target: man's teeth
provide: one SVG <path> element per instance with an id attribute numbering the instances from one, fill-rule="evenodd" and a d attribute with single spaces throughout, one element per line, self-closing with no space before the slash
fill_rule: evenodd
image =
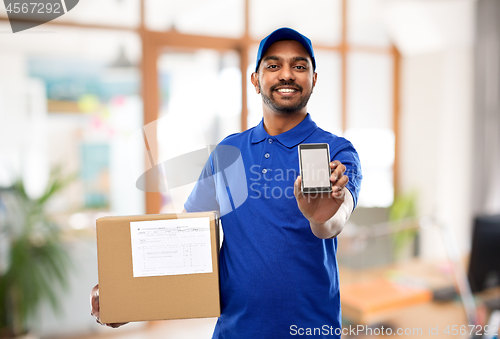
<path id="1" fill-rule="evenodd" d="M 294 89 L 289 89 L 285 88 L 287 89 L 279 89 L 276 91 L 283 93 L 289 93 L 297 91 Z"/>

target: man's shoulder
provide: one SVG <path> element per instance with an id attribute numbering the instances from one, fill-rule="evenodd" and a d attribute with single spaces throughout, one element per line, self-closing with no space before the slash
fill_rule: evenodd
<path id="1" fill-rule="evenodd" d="M 314 142 L 321 143 L 328 143 L 330 147 L 330 151 L 332 152 L 336 150 L 340 150 L 346 148 L 354 148 L 351 142 L 345 138 L 324 130 L 322 128 L 318 127 L 315 131 L 311 137 L 314 139 Z"/>
<path id="2" fill-rule="evenodd" d="M 224 138 L 219 144 L 220 145 L 235 145 L 239 144 L 243 142 L 247 142 L 251 139 L 252 131 L 256 128 L 254 127 L 251 128 L 246 130 L 245 131 L 231 134 Z"/>

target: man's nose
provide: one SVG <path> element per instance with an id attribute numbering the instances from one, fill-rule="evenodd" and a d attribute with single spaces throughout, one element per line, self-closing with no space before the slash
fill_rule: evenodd
<path id="1" fill-rule="evenodd" d="M 292 67 L 287 65 L 283 65 L 279 74 L 280 80 L 288 81 L 289 80 L 295 80 L 295 78 Z"/>

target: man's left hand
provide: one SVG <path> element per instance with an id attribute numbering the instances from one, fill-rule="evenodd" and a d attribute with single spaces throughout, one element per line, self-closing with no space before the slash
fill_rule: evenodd
<path id="1" fill-rule="evenodd" d="M 294 194 L 296 198 L 299 209 L 311 224 L 323 224 L 332 218 L 337 212 L 343 203 L 345 198 L 346 191 L 344 188 L 347 184 L 349 180 L 348 176 L 344 174 L 346 168 L 340 161 L 336 160 L 330 163 L 331 172 L 330 180 L 332 183 L 332 193 L 307 193 L 305 194 L 301 192 L 301 178 L 299 175 L 294 184 Z"/>

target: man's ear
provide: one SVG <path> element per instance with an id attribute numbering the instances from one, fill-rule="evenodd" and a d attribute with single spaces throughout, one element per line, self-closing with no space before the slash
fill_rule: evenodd
<path id="1" fill-rule="evenodd" d="M 255 89 L 257 94 L 260 94 L 259 83 L 258 78 L 258 74 L 257 72 L 253 72 L 251 75 L 251 81 Z"/>
<path id="2" fill-rule="evenodd" d="M 318 73 L 314 72 L 313 77 L 313 91 L 315 86 L 316 85 L 317 79 L 317 74 Z"/>

